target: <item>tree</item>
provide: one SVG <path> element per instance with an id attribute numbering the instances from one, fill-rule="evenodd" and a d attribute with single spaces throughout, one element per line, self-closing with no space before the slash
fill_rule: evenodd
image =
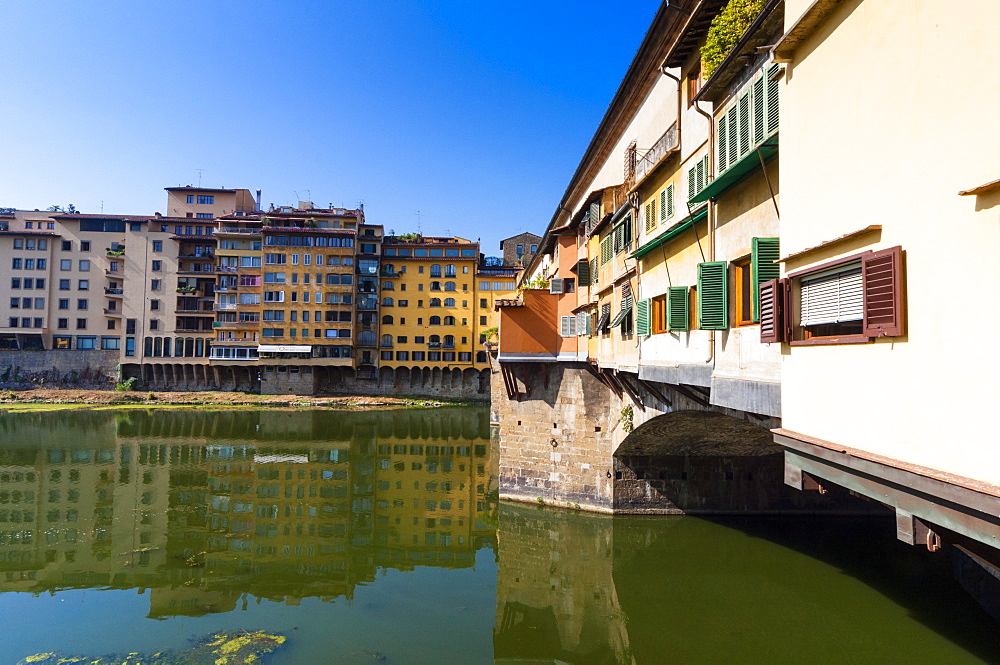
<path id="1" fill-rule="evenodd" d="M 501 257 L 491 256 L 489 257 L 485 257 L 483 261 L 483 265 L 489 267 L 501 267 L 505 264 Z"/>
<path id="2" fill-rule="evenodd" d="M 63 210 L 62 206 L 57 205 L 53 205 L 48 208 L 47 207 L 47 211 L 58 212 L 62 212 Z"/>

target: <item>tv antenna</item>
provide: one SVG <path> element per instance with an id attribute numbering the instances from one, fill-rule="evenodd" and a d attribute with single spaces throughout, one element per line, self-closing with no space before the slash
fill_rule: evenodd
<path id="1" fill-rule="evenodd" d="M 418 219 L 418 226 L 417 231 L 418 235 L 422 235 L 422 226 L 421 224 L 422 220 L 421 215 L 421 211 L 417 209 L 416 213 L 415 213 Z"/>
<path id="2" fill-rule="evenodd" d="M 197 169 L 199 177 L 198 178 L 198 184 L 199 188 L 201 187 L 202 183 L 202 175 L 205 170 L 206 169 L 199 169 L 201 168 Z"/>

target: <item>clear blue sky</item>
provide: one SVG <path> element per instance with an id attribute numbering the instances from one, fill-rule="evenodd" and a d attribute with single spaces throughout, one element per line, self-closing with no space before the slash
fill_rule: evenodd
<path id="1" fill-rule="evenodd" d="M 498 239 L 525 230 L 541 234 L 657 9 L 658 0 L 615 2 L 514 1 L 501 3 L 332 0 L 325 2 L 169 2 L 20 0 L 0 3 L 4 37 L 0 62 L 0 130 L 4 154 L 0 167 L 0 206 L 31 209 L 72 203 L 84 212 L 148 214 L 165 209 L 164 187 L 198 183 L 200 168 L 202 186 L 263 189 L 263 204 L 294 205 L 298 197 L 321 206 L 365 204 L 367 220 L 401 232 L 417 230 L 418 214 L 425 235 L 451 233 L 482 240 L 486 255 L 498 254 Z"/>

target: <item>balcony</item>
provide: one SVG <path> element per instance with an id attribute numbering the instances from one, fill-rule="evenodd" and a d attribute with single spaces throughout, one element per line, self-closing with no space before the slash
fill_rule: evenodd
<path id="1" fill-rule="evenodd" d="M 197 260 L 214 259 L 214 253 L 210 251 L 205 251 L 203 252 L 197 252 L 193 254 L 179 254 L 177 258 L 182 259 L 193 259 Z"/>
<path id="2" fill-rule="evenodd" d="M 176 288 L 176 292 L 180 294 L 191 294 L 191 295 L 195 294 L 199 291 L 198 287 L 192 286 L 181 286 Z"/>
<path id="3" fill-rule="evenodd" d="M 626 154 L 626 188 L 631 191 L 636 187 L 670 155 L 679 150 L 679 132 L 675 121 L 658 140 L 640 158 L 634 146 L 627 149 Z M 629 166 L 634 163 L 634 167 Z"/>
<path id="4" fill-rule="evenodd" d="M 114 317 L 119 317 L 123 316 L 122 310 L 114 309 L 104 308 L 104 315 Z"/>
<path id="5" fill-rule="evenodd" d="M 214 306 L 214 311 L 234 311 L 238 308 L 236 303 L 216 303 Z"/>
<path id="6" fill-rule="evenodd" d="M 401 277 L 401 273 L 395 270 L 387 270 L 386 268 L 382 268 L 379 274 L 381 277 L 390 278 L 396 278 Z"/>
<path id="7" fill-rule="evenodd" d="M 124 270 L 116 270 L 106 269 L 104 274 L 108 277 L 119 279 L 124 279 Z"/>
<path id="8" fill-rule="evenodd" d="M 123 288 L 117 288 L 105 287 L 104 291 L 106 295 L 113 296 L 123 296 Z"/>
<path id="9" fill-rule="evenodd" d="M 179 268 L 176 274 L 181 275 L 205 275 L 207 276 L 212 274 L 212 266 L 199 266 L 191 265 L 185 269 Z"/>
<path id="10" fill-rule="evenodd" d="M 441 343 L 439 342 L 428 342 L 427 345 L 429 349 L 440 349 L 441 347 Z"/>
<path id="11" fill-rule="evenodd" d="M 234 227 L 219 227 L 214 233 L 214 235 L 225 234 L 248 235 L 261 235 L 261 229 L 240 228 Z"/>
<path id="12" fill-rule="evenodd" d="M 220 273 L 236 273 L 238 269 L 236 266 L 215 266 L 215 272 Z"/>

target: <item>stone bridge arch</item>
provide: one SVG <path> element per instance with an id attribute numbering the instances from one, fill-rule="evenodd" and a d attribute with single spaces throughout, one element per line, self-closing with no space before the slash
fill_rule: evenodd
<path id="1" fill-rule="evenodd" d="M 714 411 L 700 410 L 681 410 L 657 416 L 637 427 L 623 440 L 614 453 L 615 481 L 613 502 L 616 511 L 702 514 L 786 512 L 802 509 L 802 493 L 791 492 L 783 483 L 783 451 L 767 428 L 749 421 Z"/>

